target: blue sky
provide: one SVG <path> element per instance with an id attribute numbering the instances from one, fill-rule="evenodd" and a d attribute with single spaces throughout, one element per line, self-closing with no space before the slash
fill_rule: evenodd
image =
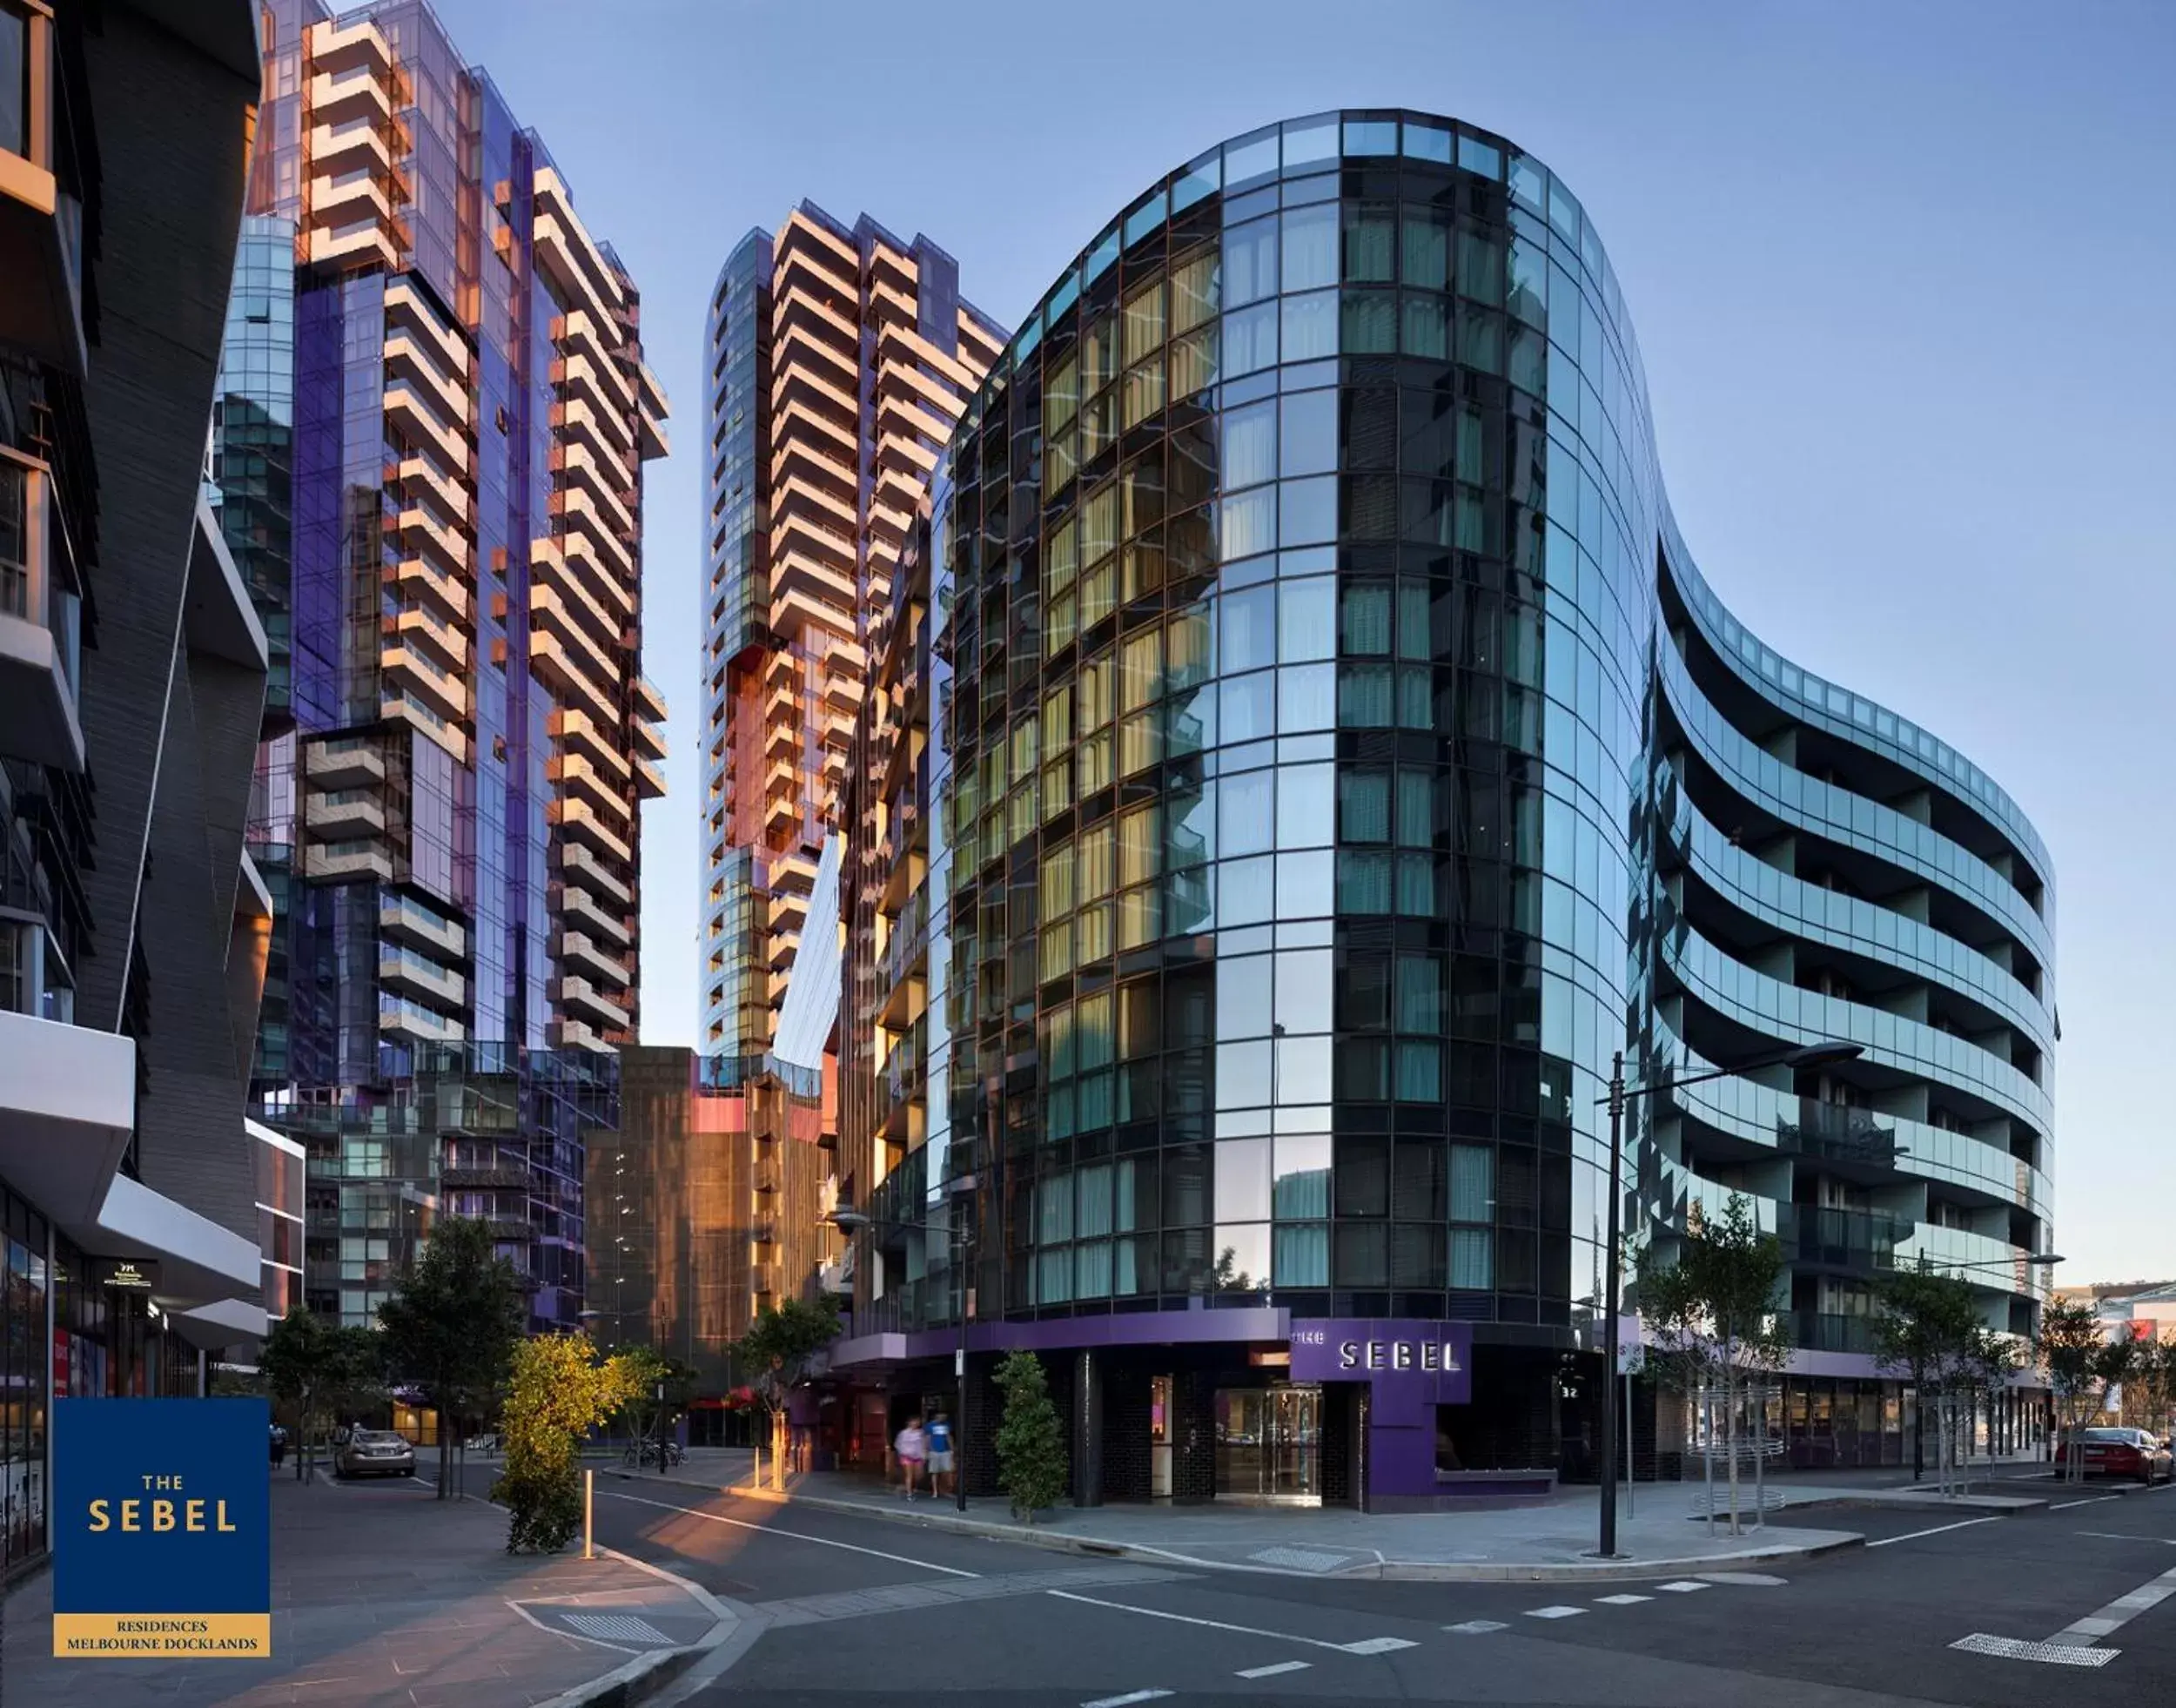
<path id="1" fill-rule="evenodd" d="M 2038 823 L 2058 867 L 2058 1238 L 2064 1281 L 2176 1274 L 2176 1147 L 2151 1073 L 2176 1066 L 2176 897 L 2168 743 L 2176 718 L 2176 440 L 2174 8 L 2150 0 L 1834 5 L 1741 3 L 1293 3 L 1281 0 L 798 5 L 712 0 L 435 0 L 460 50 L 545 136 L 594 233 L 615 242 L 641 286 L 649 359 L 676 405 L 679 456 L 651 468 L 647 526 L 648 669 L 672 702 L 670 797 L 646 809 L 643 959 L 646 1037 L 695 1039 L 702 316 L 718 266 L 735 237 L 809 197 L 847 219 L 865 209 L 905 237 L 922 230 L 959 258 L 964 293 L 1010 325 L 1098 225 L 1147 181 L 1212 143 L 1272 119 L 1342 105 L 1403 105 L 1458 115 L 1513 138 L 1565 176 L 1603 233 L 1642 340 L 1664 474 L 1682 531 L 1717 593 L 1780 651 L 1917 719 L 1982 763 Z"/>

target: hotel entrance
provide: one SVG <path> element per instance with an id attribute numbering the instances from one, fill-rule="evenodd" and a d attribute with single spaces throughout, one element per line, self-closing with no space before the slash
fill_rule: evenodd
<path id="1" fill-rule="evenodd" d="M 1218 1499 L 1238 1503 L 1321 1504 L 1323 1389 L 1319 1385 L 1281 1384 L 1266 1388 L 1218 1389 L 1214 1395 L 1216 1435 L 1215 1493 Z"/>

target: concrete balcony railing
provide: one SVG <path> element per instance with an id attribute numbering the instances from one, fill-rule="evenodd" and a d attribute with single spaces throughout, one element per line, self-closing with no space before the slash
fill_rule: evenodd
<path id="1" fill-rule="evenodd" d="M 381 942 L 377 963 L 379 985 L 455 1006 L 467 1000 L 467 980 L 460 972 L 442 966 L 410 950 Z"/>
<path id="2" fill-rule="evenodd" d="M 632 1024 L 630 1011 L 608 996 L 601 988 L 585 978 L 563 975 L 557 982 L 556 1000 L 576 1017 L 601 1024 L 608 1032 L 623 1032 Z"/>
<path id="3" fill-rule="evenodd" d="M 564 841 L 560 849 L 561 871 L 567 884 L 573 888 L 585 889 L 605 903 L 615 904 L 622 910 L 632 910 L 635 893 L 628 882 L 605 864 L 605 860 L 579 841 Z"/>
<path id="4" fill-rule="evenodd" d="M 308 111 L 315 122 L 335 124 L 355 118 L 373 118 L 381 122 L 390 121 L 394 109 L 388 73 L 372 64 L 366 58 L 337 71 L 321 71 L 312 77 L 307 86 Z"/>
<path id="5" fill-rule="evenodd" d="M 305 772 L 311 783 L 329 790 L 367 787 L 384 783 L 386 773 L 384 759 L 366 737 L 351 737 L 309 743 L 306 750 Z"/>
<path id="6" fill-rule="evenodd" d="M 304 875 L 313 880 L 330 882 L 367 880 L 381 883 L 390 882 L 393 876 L 393 861 L 384 846 L 373 841 L 362 840 L 310 845 L 305 851 Z"/>
<path id="7" fill-rule="evenodd" d="M 381 898 L 378 916 L 379 929 L 383 937 L 449 958 L 459 957 L 466 952 L 466 929 L 460 924 L 438 917 L 408 897 L 394 895 Z"/>
<path id="8" fill-rule="evenodd" d="M 338 843 L 384 836 L 387 823 L 382 802 L 373 791 L 360 790 L 341 790 L 312 794 L 306 796 L 305 831 L 312 842 Z"/>

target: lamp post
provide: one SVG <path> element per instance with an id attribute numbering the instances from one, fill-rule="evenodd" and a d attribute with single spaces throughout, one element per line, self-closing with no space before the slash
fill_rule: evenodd
<path id="1" fill-rule="evenodd" d="M 1615 1052 L 1608 1094 L 1597 1101 L 1609 1111 L 1609 1166 L 1607 1219 L 1605 1309 L 1606 1362 L 1602 1385 L 1600 1527 L 1596 1558 L 1616 1558 L 1617 1395 L 1615 1381 L 1621 1298 L 1622 1239 L 1622 1128 L 1625 1104 L 1633 1099 L 1767 1066 L 1817 1067 L 1854 1059 L 1863 1052 L 1861 1045 L 1830 1041 L 1807 1046 L 1787 1046 L 1729 1066 L 1690 1076 L 1669 1078 L 1647 1086 L 1629 1087 L 1624 1083 L 1622 1051 Z"/>
<path id="2" fill-rule="evenodd" d="M 971 1175 L 952 1184 L 955 1210 L 947 1238 L 954 1271 L 959 1279 L 958 1329 L 954 1375 L 956 1419 L 953 1425 L 953 1448 L 956 1510 L 964 1514 L 967 1510 L 964 1478 L 964 1433 L 965 1415 L 966 1364 L 968 1347 L 968 1287 L 964 1263 L 973 1246 L 964 1222 L 958 1214 L 958 1199 L 973 1186 Z M 831 1223 L 850 1237 L 863 1231 L 898 1232 L 920 1231 L 926 1234 L 929 1224 L 882 1220 L 846 1206 L 840 1206 L 828 1217 Z"/>

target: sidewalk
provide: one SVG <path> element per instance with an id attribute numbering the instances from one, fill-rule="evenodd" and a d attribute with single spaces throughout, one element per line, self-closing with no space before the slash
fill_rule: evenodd
<path id="1" fill-rule="evenodd" d="M 5 1602 L 7 1699 L 46 1708 L 265 1708 L 303 1702 L 326 1708 L 522 1708 L 601 1699 L 629 1682 L 655 1686 L 731 1633 L 732 1615 L 697 1587 L 615 1556 L 583 1563 L 578 1545 L 561 1557 L 507 1556 L 505 1512 L 480 1501 L 437 1503 L 426 1486 L 297 1484 L 291 1473 L 273 1478 L 273 1656 L 268 1660 L 67 1661 L 51 1658 L 50 1574 L 24 1585 Z"/>
<path id="2" fill-rule="evenodd" d="M 897 1490 L 852 1474 L 825 1472 L 793 1475 L 784 1496 L 749 1486 L 745 1451 L 726 1476 L 705 1475 L 734 1453 L 725 1449 L 712 1466 L 686 1465 L 662 1480 L 649 1471 L 629 1474 L 631 1481 L 659 1480 L 890 1522 L 913 1523 L 1067 1550 L 1228 1570 L 1302 1575 L 1452 1581 L 1528 1581 L 1645 1577 L 1700 1570 L 1745 1570 L 1857 1545 L 1864 1538 L 1853 1530 L 1773 1524 L 1730 1538 L 1720 1516 L 1712 1538 L 1693 1515 L 1703 1511 L 1702 1490 L 1689 1483 L 1641 1484 L 1629 1515 L 1620 1505 L 1619 1548 L 1626 1558 L 1606 1563 L 1585 1558 L 1597 1535 L 1599 1491 L 1592 1487 L 1568 1489 L 1546 1506 L 1454 1513 L 1372 1515 L 1340 1508 L 1113 1504 L 1094 1509 L 1061 1508 L 1031 1527 L 1016 1523 L 1003 1499 L 974 1498 L 964 1517 L 948 1499 L 906 1502 Z"/>

